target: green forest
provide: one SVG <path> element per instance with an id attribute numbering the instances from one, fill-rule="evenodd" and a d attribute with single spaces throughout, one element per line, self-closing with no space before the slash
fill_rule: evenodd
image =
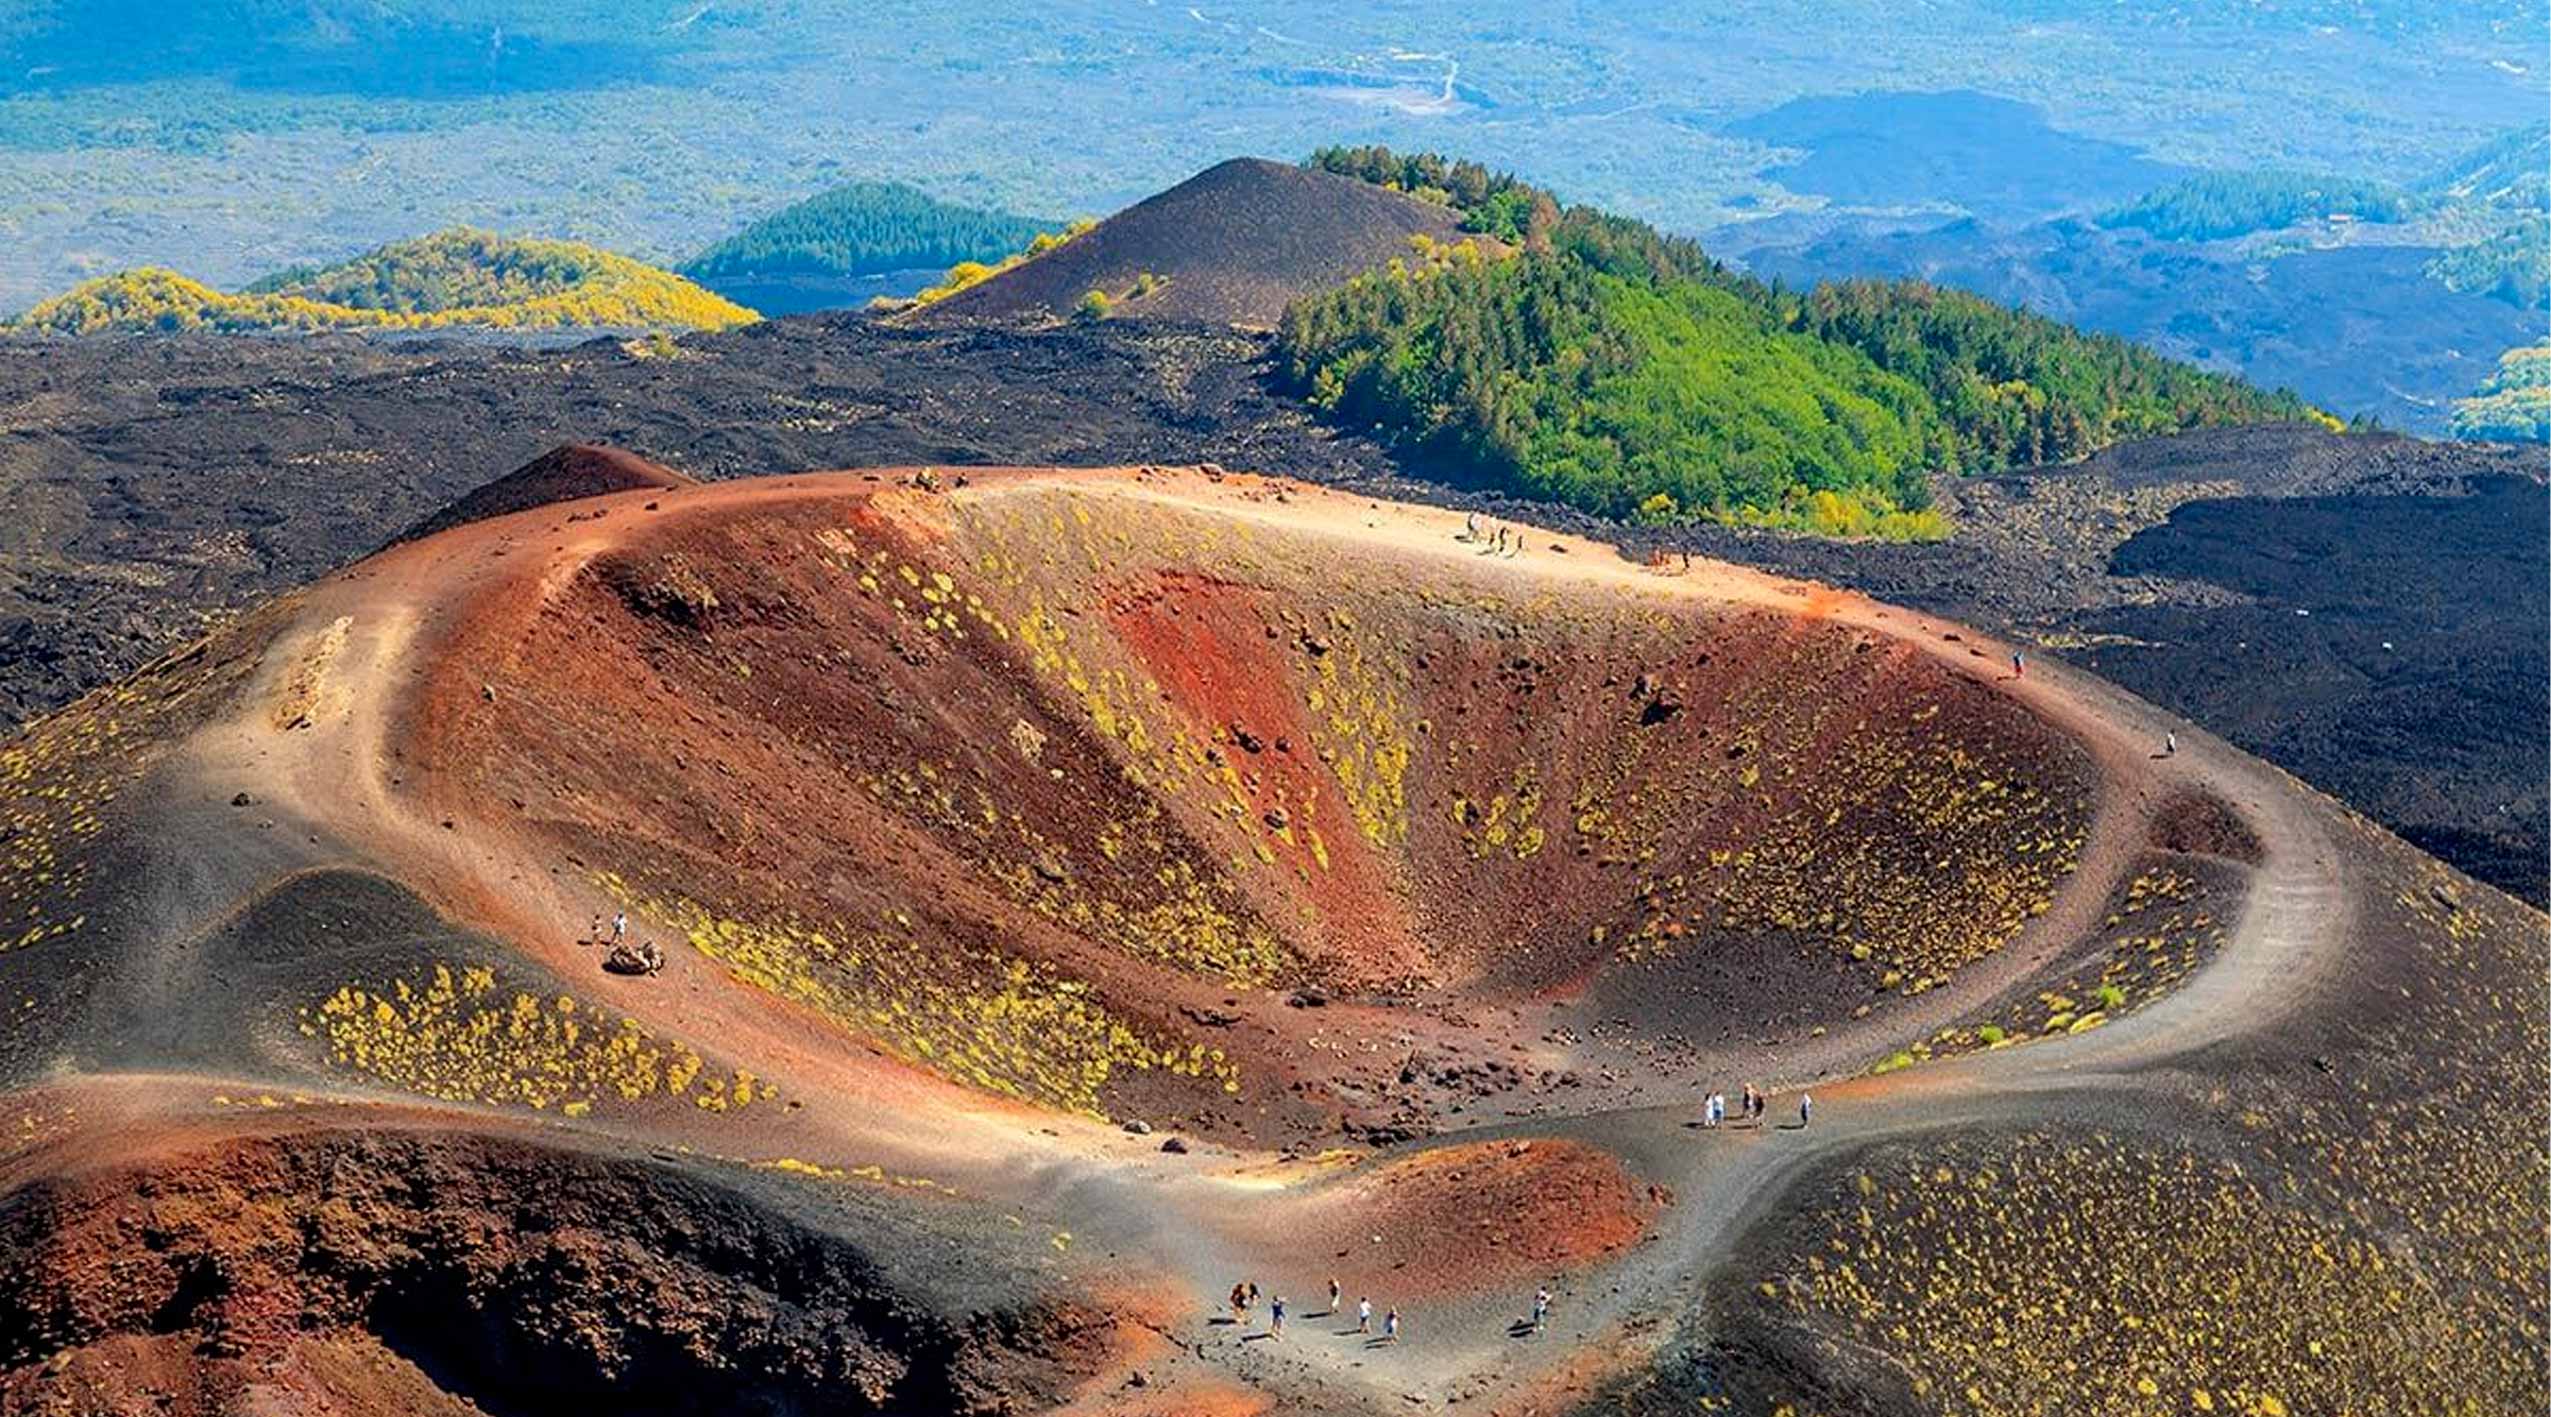
<path id="1" fill-rule="evenodd" d="M 2538 213 L 2520 218 L 2481 241 L 2440 252 L 2427 268 L 2430 275 L 2456 291 L 2491 296 L 2527 309 L 2551 308 L 2551 218 Z"/>
<path id="2" fill-rule="evenodd" d="M 2075 458 L 2127 437 L 2213 424 L 2323 417 L 2296 398 L 2173 362 L 2119 338 L 2086 335 L 2041 317 L 1917 282 L 1848 282 L 1795 293 L 1728 271 L 1692 243 L 1586 207 L 1559 212 L 1544 194 L 1531 193 L 1514 254 L 1501 258 L 1471 241 L 1449 248 L 1420 239 L 1408 259 L 1292 307 L 1280 333 L 1284 376 L 1325 415 L 1420 451 L 1453 475 L 1617 516 L 1696 517 L 1851 534 L 1921 538 L 1946 530 L 1929 508 L 1929 472 L 1980 472 Z"/>
<path id="3" fill-rule="evenodd" d="M 678 269 L 696 279 L 789 275 L 853 276 L 914 269 L 943 269 L 964 262 L 990 262 L 1025 246 L 1038 235 L 1062 229 L 1062 223 L 949 204 L 900 183 L 857 182 L 821 193 L 764 218 L 706 250 Z"/>
<path id="4" fill-rule="evenodd" d="M 1355 178 L 1453 208 L 1462 213 L 1463 229 L 1505 241 L 1519 241 L 1530 226 L 1552 220 L 1558 215 L 1554 199 L 1510 174 L 1494 172 L 1475 161 L 1448 159 L 1431 151 L 1405 154 L 1375 145 L 1354 147 L 1333 146 L 1315 150 L 1306 166 Z"/>
<path id="5" fill-rule="evenodd" d="M 2102 227 L 2139 229 L 2165 239 L 2201 241 L 2231 238 L 2339 216 L 2374 222 L 2396 222 L 2414 215 L 2420 204 L 2409 194 L 2389 184 L 2370 180 L 2285 171 L 2205 172 L 2160 189 L 2097 218 Z"/>

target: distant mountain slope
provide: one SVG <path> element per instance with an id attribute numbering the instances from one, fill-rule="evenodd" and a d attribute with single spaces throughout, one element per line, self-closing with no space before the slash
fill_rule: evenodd
<path id="1" fill-rule="evenodd" d="M 93 280 L 33 308 L 11 323 L 14 328 L 77 335 L 117 331 L 417 330 L 468 327 L 539 329 L 628 328 L 714 329 L 749 323 L 759 316 L 669 272 L 576 242 L 498 236 L 462 227 L 384 246 L 337 265 L 282 271 L 232 295 L 168 270 L 146 267 Z"/>
<path id="2" fill-rule="evenodd" d="M 2300 251 L 2254 262 L 2220 251 L 2070 220 L 2002 232 L 1968 220 L 1916 232 L 1847 230 L 1803 246 L 1749 251 L 1744 260 L 1753 274 L 1794 287 L 1853 277 L 1914 278 L 1962 288 L 2081 327 L 2140 341 L 2168 355 L 2236 373 L 2267 387 L 2290 387 L 2318 406 L 2375 417 L 2391 427 L 2442 434 L 2450 402 L 2482 383 L 2497 352 L 2537 337 L 2540 322 L 2506 301 L 2452 291 L 2422 276 L 2436 252 L 2426 247 L 2364 244 Z"/>
<path id="3" fill-rule="evenodd" d="M 933 323 L 970 318 L 1065 317 L 1098 290 L 1115 315 L 1272 328 L 1292 299 L 1342 284 L 1352 276 L 1409 254 L 1412 235 L 1452 242 L 1462 237 L 1452 209 L 1345 177 L 1255 158 L 1225 161 L 1098 224 L 1094 229 L 1006 272 L 932 304 L 912 318 Z"/>
<path id="4" fill-rule="evenodd" d="M 2418 191 L 2435 200 L 2538 212 L 2551 194 L 2551 124 L 2536 123 L 2511 129 L 2465 153 L 2421 182 Z"/>
<path id="5" fill-rule="evenodd" d="M 668 490 L 698 485 L 697 480 L 622 449 L 592 444 L 563 444 L 508 474 L 480 486 L 400 534 L 393 542 L 418 539 L 447 529 L 542 506 L 644 488 Z"/>
<path id="6" fill-rule="evenodd" d="M 704 283 L 741 278 L 808 275 L 849 276 L 925 268 L 942 269 L 964 261 L 992 261 L 1020 248 L 1038 234 L 1061 229 L 1063 223 L 942 202 L 906 184 L 857 181 L 819 194 L 762 218 L 675 268 L 683 275 Z"/>
<path id="7" fill-rule="evenodd" d="M 2108 228 L 2133 227 L 2166 239 L 2211 241 L 2335 218 L 2391 223 L 2411 215 L 2418 203 L 2407 193 L 2384 182 L 2325 174 L 2266 170 L 2262 171 L 2199 173 L 2099 215 L 2098 224 Z"/>
<path id="8" fill-rule="evenodd" d="M 2016 222 L 2106 206 L 2176 179 L 2185 169 L 2151 160 L 2129 146 L 2056 129 L 2037 106 L 1977 91 L 1839 93 L 1800 98 L 1724 126 L 1722 134 L 1800 153 L 1799 158 L 1770 169 L 1765 175 L 1795 192 L 1815 194 L 1847 207 L 1939 209 L 1944 200 L 1987 221 Z"/>

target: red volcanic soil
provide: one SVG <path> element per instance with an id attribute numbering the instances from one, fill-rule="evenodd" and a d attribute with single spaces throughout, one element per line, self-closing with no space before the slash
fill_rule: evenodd
<path id="1" fill-rule="evenodd" d="M 1116 301 L 1112 318 L 1150 318 L 1272 329 L 1290 302 L 1407 255 L 1412 234 L 1452 243 L 1465 238 L 1451 209 L 1351 178 L 1252 157 L 1227 160 L 1098 224 L 1066 243 L 918 312 L 922 322 L 943 323 L 970 318 L 1065 317 L 1094 288 Z M 1135 296 L 1136 282 L 1147 273 L 1161 282 L 1151 294 Z"/>
<path id="2" fill-rule="evenodd" d="M 1645 1234 L 1650 1222 L 1672 1200 L 1668 1192 L 1639 1183 L 1609 1152 L 1572 1140 L 1542 1139 L 1451 1144 L 1376 1163 L 1286 1212 L 1282 1232 L 1297 1271 L 1332 1270 L 1348 1295 L 1383 1294 L 1400 1303 L 1454 1294 L 1528 1290 L 1536 1279 L 1618 1258 Z"/>
<path id="3" fill-rule="evenodd" d="M 667 490 L 698 485 L 695 479 L 623 450 L 592 444 L 564 444 L 544 454 L 511 473 L 480 486 L 398 536 L 397 541 L 414 540 L 463 525 L 547 505 L 625 491 L 647 489 Z"/>

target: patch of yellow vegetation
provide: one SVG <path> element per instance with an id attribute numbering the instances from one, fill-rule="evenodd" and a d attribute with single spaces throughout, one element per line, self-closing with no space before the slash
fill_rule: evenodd
<path id="1" fill-rule="evenodd" d="M 1315 657 L 1314 679 L 1305 697 L 1319 758 L 1330 767 L 1359 830 L 1376 848 L 1393 849 L 1405 844 L 1408 834 L 1407 776 L 1415 753 L 1398 687 L 1383 669 L 1380 657 L 1368 655 L 1349 612 L 1332 608 L 1322 640 L 1330 647 Z"/>
<path id="2" fill-rule="evenodd" d="M 731 1111 L 776 1097 L 776 1089 L 743 1070 L 728 1078 L 710 1074 L 699 1054 L 678 1041 L 653 1037 L 632 1020 L 598 1012 L 569 995 L 548 996 L 501 988 L 490 968 L 437 965 L 422 985 L 401 977 L 381 992 L 349 984 L 301 1014 L 301 1032 L 326 1043 L 331 1061 L 378 1083 L 444 1101 L 560 1109 L 565 1115 L 583 1116 L 596 1102 L 686 1098 L 703 1111 Z"/>
<path id="3" fill-rule="evenodd" d="M 792 922 L 766 924 L 724 918 L 689 898 L 641 899 L 621 878 L 606 873 L 595 878 L 604 889 L 652 917 L 666 921 L 740 981 L 806 1008 L 837 1028 L 876 1041 L 909 1061 L 985 1091 L 1099 1116 L 1108 1080 L 1120 1069 L 1152 1071 L 1218 1083 L 1226 1093 L 1239 1090 L 1237 1066 L 1217 1048 L 1155 1040 L 1127 1027 L 1077 982 L 1019 960 L 1002 960 L 946 942 L 923 940 L 900 913 L 880 929 L 811 928 Z"/>

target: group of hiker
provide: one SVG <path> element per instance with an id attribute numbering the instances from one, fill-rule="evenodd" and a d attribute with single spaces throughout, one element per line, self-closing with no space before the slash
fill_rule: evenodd
<path id="1" fill-rule="evenodd" d="M 1341 1332 L 1368 1336 L 1372 1344 L 1398 1344 L 1401 1334 L 1401 1314 L 1395 1307 L 1384 1310 L 1377 1335 L 1371 1298 L 1360 1296 L 1354 1305 L 1355 1327 Z M 1246 1328 L 1262 1293 L 1254 1281 L 1243 1281 L 1234 1283 L 1228 1297 L 1232 1323 Z M 1519 1321 L 1516 1331 L 1545 1332 L 1554 1300 L 1551 1291 L 1544 1285 L 1533 1293 L 1528 1319 Z M 1289 1302 L 1280 1294 L 1268 1299 L 1266 1337 L 1281 1338 L 1285 1330 Z M 1306 1317 L 1325 1318 L 1343 1313 L 1343 1287 L 1334 1276 L 1327 1281 L 1328 1304 L 1326 1310 Z"/>
<path id="2" fill-rule="evenodd" d="M 1768 1096 L 1748 1082 L 1743 1088 L 1740 1100 L 1740 1112 L 1744 1119 L 1759 1127 L 1768 1107 Z M 1727 1113 L 1727 1096 L 1722 1092 L 1711 1092 L 1704 1098 L 1701 1126 L 1706 1129 L 1717 1129 L 1725 1124 Z M 1812 1118 L 1813 1097 L 1803 1091 L 1798 1098 L 1799 1126 L 1804 1128 Z"/>
<path id="3" fill-rule="evenodd" d="M 1234 1283 L 1228 1297 L 1233 1323 L 1246 1327 L 1262 1292 L 1253 1280 Z M 1284 1296 L 1276 1295 L 1269 1300 L 1266 1334 L 1279 1339 L 1284 1334 L 1288 1305 Z M 1355 1307 L 1356 1325 L 1352 1332 L 1363 1335 L 1375 1335 L 1374 1305 L 1369 1297 L 1359 1297 Z M 1386 1310 L 1381 1319 L 1377 1342 L 1396 1344 L 1400 1338 L 1401 1318 L 1399 1311 L 1394 1307 Z M 1328 1308 L 1323 1313 L 1309 1316 L 1316 1318 L 1334 1316 L 1342 1310 L 1343 1291 L 1338 1279 L 1328 1280 Z"/>

